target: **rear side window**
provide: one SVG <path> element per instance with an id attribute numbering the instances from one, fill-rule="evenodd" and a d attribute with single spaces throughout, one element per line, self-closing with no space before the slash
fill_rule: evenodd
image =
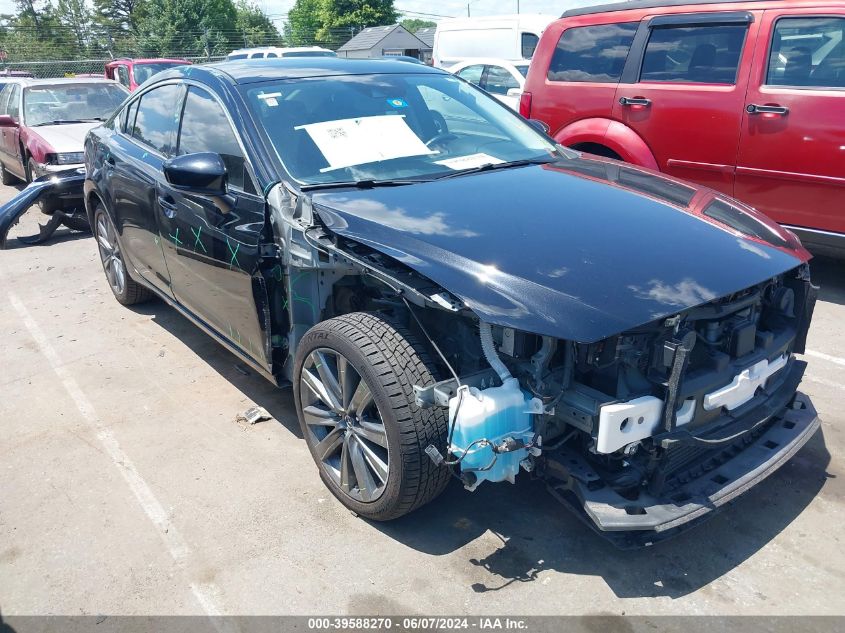
<path id="1" fill-rule="evenodd" d="M 180 93 L 180 86 L 172 84 L 156 88 L 142 95 L 138 107 L 130 135 L 166 156 L 172 154 L 176 125 L 179 118 L 173 114 L 177 111 L 177 103 Z"/>
<path id="2" fill-rule="evenodd" d="M 491 65 L 487 67 L 487 73 L 485 85 L 485 89 L 492 94 L 506 95 L 510 89 L 519 89 L 519 83 L 511 74 L 507 69 L 500 66 Z"/>
<path id="3" fill-rule="evenodd" d="M 548 72 L 549 81 L 615 83 L 619 81 L 635 34 L 639 23 L 620 23 L 614 24 L 589 26 L 567 29 L 561 36 L 552 58 Z"/>
<path id="4" fill-rule="evenodd" d="M 7 108 L 7 114 L 16 120 L 20 120 L 20 86 L 17 84 L 13 84 Z"/>
<path id="5" fill-rule="evenodd" d="M 845 18 L 816 17 L 818 18 L 782 18 L 776 22 L 770 53 L 766 84 L 771 85 L 830 88 L 845 88 Z"/>
<path id="6" fill-rule="evenodd" d="M 246 170 L 245 158 L 234 132 L 222 108 L 207 92 L 191 87 L 187 94 L 179 138 L 178 155 L 202 152 L 213 152 L 219 154 L 227 168 L 229 184 L 243 190 L 252 190 L 252 182 Z"/>
<path id="7" fill-rule="evenodd" d="M 539 37 L 533 33 L 525 32 L 521 34 L 521 53 L 523 59 L 531 59 L 533 56 L 539 41 Z"/>
<path id="8" fill-rule="evenodd" d="M 8 103 L 12 90 L 13 84 L 9 83 L 4 87 L 0 93 L 0 114 L 8 114 Z"/>
<path id="9" fill-rule="evenodd" d="M 652 30 L 645 52 L 640 79 L 641 81 L 727 84 L 735 83 L 747 27 L 743 24 L 731 25 L 714 25 L 656 28 Z"/>

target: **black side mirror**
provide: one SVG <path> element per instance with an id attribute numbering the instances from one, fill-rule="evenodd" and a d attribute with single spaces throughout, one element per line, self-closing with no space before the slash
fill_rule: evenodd
<path id="1" fill-rule="evenodd" d="M 220 155 L 216 153 L 204 152 L 173 157 L 164 163 L 163 170 L 167 182 L 177 190 L 198 195 L 213 197 L 226 195 L 228 177 L 226 167 Z"/>
<path id="2" fill-rule="evenodd" d="M 546 123 L 540 120 L 536 119 L 529 119 L 528 123 L 538 131 L 546 135 L 550 134 L 550 126 Z"/>

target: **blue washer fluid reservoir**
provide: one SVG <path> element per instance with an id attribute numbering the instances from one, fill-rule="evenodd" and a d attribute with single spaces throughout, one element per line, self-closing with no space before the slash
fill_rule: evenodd
<path id="1" fill-rule="evenodd" d="M 522 390 L 516 377 L 505 380 L 502 386 L 480 390 L 464 386 L 460 388 L 458 394 L 449 400 L 449 420 L 456 419 L 450 450 L 458 459 L 466 453 L 460 463 L 461 472 L 472 472 L 478 479 L 468 489 L 473 490 L 484 480 L 495 482 L 509 481 L 513 484 L 521 463 L 528 455 L 528 450 L 524 448 L 509 452 L 496 454 L 489 444 L 479 442 L 483 439 L 498 445 L 508 437 L 529 443 L 534 436 L 532 412 L 542 411 L 542 403 Z"/>

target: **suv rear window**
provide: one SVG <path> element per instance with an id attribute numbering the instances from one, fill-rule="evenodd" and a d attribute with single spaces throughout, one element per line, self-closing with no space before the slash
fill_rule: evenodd
<path id="1" fill-rule="evenodd" d="M 654 29 L 647 44 L 640 77 L 640 81 L 735 84 L 736 77 L 747 27 L 743 24 L 731 25 L 710 25 L 686 27 L 663 27 Z"/>
<path id="2" fill-rule="evenodd" d="M 638 23 L 619 23 L 572 28 L 564 31 L 554 52 L 548 72 L 549 81 L 618 83 L 622 73 L 633 39 L 638 27 Z"/>

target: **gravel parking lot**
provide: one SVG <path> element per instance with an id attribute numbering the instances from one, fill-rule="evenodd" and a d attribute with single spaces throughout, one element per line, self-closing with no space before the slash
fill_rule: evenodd
<path id="1" fill-rule="evenodd" d="M 300 434 L 290 391 L 277 391 L 161 301 L 126 310 L 111 297 L 91 237 L 65 233 L 45 246 L 15 247 L 0 254 L 0 326 L 3 332 L 0 398 L 2 484 L 0 488 L 0 610 L 5 614 L 464 614 L 845 614 L 845 556 L 843 552 L 845 421 L 845 264 L 827 260 L 814 262 L 815 280 L 823 286 L 809 342 L 809 370 L 801 389 L 811 395 L 823 420 L 822 429 L 790 463 L 703 526 L 652 548 L 622 553 L 593 534 L 532 481 L 483 486 L 473 495 L 454 485 L 434 504 L 391 524 L 372 524 L 351 515 L 324 488 Z M 276 419 L 249 427 L 236 417 L 255 403 L 265 407 Z M 16 188 L 1 187 L 0 202 L 12 197 Z M 24 221 L 31 224 L 40 214 L 32 211 Z"/>

